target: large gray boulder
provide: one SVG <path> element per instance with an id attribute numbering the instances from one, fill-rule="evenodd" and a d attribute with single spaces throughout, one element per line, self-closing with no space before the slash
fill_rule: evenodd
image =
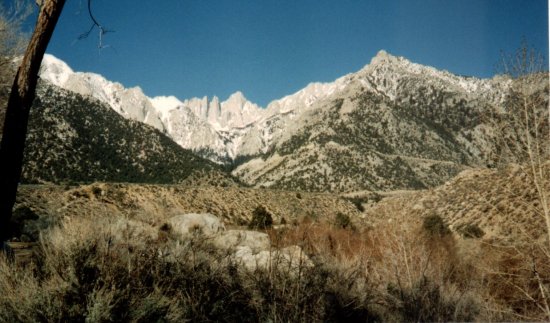
<path id="1" fill-rule="evenodd" d="M 218 217 L 208 213 L 199 214 L 195 213 L 191 213 L 189 214 L 183 214 L 174 216 L 169 219 L 168 222 L 171 226 L 174 233 L 186 236 L 198 231 L 207 236 L 213 236 L 225 230 L 225 226 Z"/>
<path id="2" fill-rule="evenodd" d="M 249 246 L 238 246 L 234 254 L 235 259 L 245 268 L 251 271 L 258 269 L 268 270 L 270 268 L 275 268 L 293 273 L 297 271 L 300 267 L 312 267 L 313 263 L 309 258 L 302 250 L 299 246 L 290 246 L 285 248 L 279 249 L 266 250 L 256 253 L 255 254 Z"/>
<path id="3" fill-rule="evenodd" d="M 184 237 L 199 231 L 211 241 L 218 248 L 231 250 L 231 258 L 245 269 L 252 271 L 259 269 L 267 270 L 274 268 L 285 270 L 291 273 L 298 272 L 298 268 L 309 267 L 313 266 L 312 262 L 299 246 L 290 246 L 285 248 L 277 249 L 272 247 L 268 234 L 256 231 L 242 230 L 226 230 L 223 224 L 218 217 L 208 213 L 200 214 L 193 213 L 174 216 L 168 220 L 173 232 Z"/>
<path id="4" fill-rule="evenodd" d="M 271 246 L 270 241 L 268 234 L 260 232 L 255 231 L 241 230 L 228 230 L 221 233 L 215 237 L 213 241 L 215 245 L 221 248 L 231 248 L 246 247 L 250 248 L 251 252 L 255 254 L 259 252 L 269 250 Z"/>

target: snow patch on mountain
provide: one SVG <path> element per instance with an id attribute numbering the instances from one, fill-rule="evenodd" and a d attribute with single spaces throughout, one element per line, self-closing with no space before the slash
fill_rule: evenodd
<path id="1" fill-rule="evenodd" d="M 260 120 L 264 112 L 262 108 L 246 99 L 242 92 L 235 92 L 226 100 L 222 102 L 215 96 L 209 101 L 208 97 L 187 99 L 182 101 L 173 96 L 168 97 L 164 96 L 151 98 L 151 102 L 167 128 L 167 132 L 177 143 L 186 148 L 194 150 L 218 162 L 226 162 L 237 157 L 245 140 L 250 126 Z"/>
<path id="2" fill-rule="evenodd" d="M 267 107 L 267 115 L 282 114 L 290 112 L 298 108 L 307 108 L 312 106 L 317 101 L 328 97 L 336 92 L 343 90 L 349 83 L 351 79 L 351 74 L 343 77 L 339 78 L 333 82 L 327 83 L 321 83 L 317 82 L 308 84 L 305 88 L 300 90 L 293 94 L 271 102 Z"/>
<path id="3" fill-rule="evenodd" d="M 183 106 L 183 102 L 174 96 L 158 96 L 150 99 L 151 103 L 157 112 L 158 112 L 164 122 L 168 118 L 171 111 L 179 107 Z"/>

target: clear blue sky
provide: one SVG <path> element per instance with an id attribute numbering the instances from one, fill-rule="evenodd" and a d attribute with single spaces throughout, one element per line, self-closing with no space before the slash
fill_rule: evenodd
<path id="1" fill-rule="evenodd" d="M 116 32 L 105 36 L 104 43 L 113 46 L 98 52 L 96 31 L 87 39 L 75 42 L 76 38 L 90 27 L 85 0 L 68 0 L 48 51 L 64 60 L 76 70 L 97 72 L 128 87 L 139 85 L 148 96 L 174 95 L 181 99 L 216 95 L 223 99 L 239 89 L 250 100 L 264 106 L 270 101 L 292 93 L 315 81 L 327 82 L 345 74 L 359 70 L 381 49 L 416 62 L 463 75 L 486 77 L 494 76 L 501 51 L 512 52 L 520 46 L 522 38 L 548 56 L 548 0 L 540 0 L 277 0 L 157 0 L 130 1 L 126 0 L 93 0 L 93 11 L 99 21 Z"/>

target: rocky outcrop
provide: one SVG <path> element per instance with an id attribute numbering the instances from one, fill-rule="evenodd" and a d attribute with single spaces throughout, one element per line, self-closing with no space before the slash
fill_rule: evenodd
<path id="1" fill-rule="evenodd" d="M 219 218 L 211 214 L 205 213 L 201 214 L 193 213 L 173 216 L 167 222 L 170 226 L 173 233 L 187 239 L 190 235 L 207 238 L 216 246 L 222 249 L 226 249 L 230 251 L 232 260 L 241 265 L 245 268 L 252 271 L 258 269 L 268 269 L 273 266 L 282 269 L 293 270 L 305 266 L 313 266 L 313 264 L 307 255 L 297 246 L 291 246 L 279 249 L 273 248 L 270 241 L 269 236 L 265 233 L 247 230 L 225 230 L 225 227 Z"/>
<path id="2" fill-rule="evenodd" d="M 266 270 L 273 268 L 292 272 L 301 268 L 313 266 L 313 262 L 309 258 L 302 250 L 299 246 L 291 246 L 280 249 L 266 250 L 255 253 L 253 251 L 250 247 L 245 246 L 243 247 L 237 247 L 234 256 L 235 260 L 247 269 L 253 271 L 259 269 Z"/>
<path id="3" fill-rule="evenodd" d="M 206 236 L 212 236 L 219 233 L 225 229 L 225 227 L 218 217 L 208 213 L 201 214 L 193 213 L 188 214 L 183 214 L 174 216 L 169 219 L 168 222 L 171 226 L 173 232 L 184 237 L 197 232 Z"/>
<path id="4" fill-rule="evenodd" d="M 249 250 L 253 253 L 257 253 L 263 251 L 269 250 L 271 246 L 269 236 L 265 233 L 255 231 L 245 230 L 228 230 L 219 233 L 213 240 L 214 244 L 221 248 L 235 248 L 240 249 L 244 248 Z"/>

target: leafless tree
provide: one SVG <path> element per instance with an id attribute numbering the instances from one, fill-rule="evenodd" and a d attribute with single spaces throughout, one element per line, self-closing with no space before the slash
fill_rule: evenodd
<path id="1" fill-rule="evenodd" d="M 550 119 L 549 90 L 549 75 L 544 63 L 544 58 L 533 49 L 524 44 L 515 54 L 504 56 L 502 65 L 504 72 L 511 77 L 511 83 L 509 95 L 504 104 L 498 118 L 499 139 L 505 155 L 505 161 L 511 161 L 519 164 L 523 172 L 527 174 L 536 189 L 540 204 L 540 214 L 545 220 L 549 244 L 550 242 Z"/>
<path id="2" fill-rule="evenodd" d="M 24 20 L 27 19 L 32 11 L 31 5 L 25 0 L 14 1 L 12 6 L 8 7 L 5 5 L 0 4 L 0 88 L 12 83 L 15 70 L 12 66 L 13 58 L 22 54 L 28 41 L 28 37 L 22 32 L 21 27 Z"/>
<path id="3" fill-rule="evenodd" d="M 0 145 L 0 242 L 7 240 L 10 235 L 10 221 L 22 170 L 23 154 L 30 110 L 35 97 L 35 92 L 38 79 L 38 74 L 42 61 L 45 52 L 65 3 L 65 0 L 37 0 L 36 4 L 39 8 L 39 13 L 35 28 L 12 84 L 7 106 L 5 112 L 3 133 Z M 11 68 L 3 68 L 2 64 L 10 64 L 14 56 L 21 52 L 26 42 L 18 31 L 21 23 L 30 13 L 30 6 L 25 4 L 25 0 L 17 0 L 10 13 L 0 6 L 4 14 L 0 14 L 0 66 L 4 70 L 11 70 Z M 104 35 L 109 32 L 94 16 L 91 9 L 91 0 L 87 0 L 88 13 L 92 21 L 92 25 L 88 32 L 81 35 L 79 39 L 86 38 L 96 27 L 99 31 L 99 49 L 106 48 L 102 41 Z"/>
<path id="4" fill-rule="evenodd" d="M 516 52 L 510 55 L 503 55 L 501 71 L 510 78 L 509 94 L 503 104 L 495 109 L 492 121 L 495 125 L 498 144 L 502 149 L 502 163 L 515 163 L 526 176 L 535 189 L 538 206 L 535 211 L 545 224 L 546 242 L 539 246 L 550 262 L 550 133 L 549 74 L 543 57 L 525 42 Z M 549 285 L 543 281 L 536 268 L 536 261 L 532 260 L 533 278 L 537 281 L 541 302 L 537 305 L 545 314 L 550 321 L 550 294 Z"/>
<path id="5" fill-rule="evenodd" d="M 15 77 L 8 101 L 0 149 L 0 241 L 8 240 L 10 233 L 9 225 L 15 200 L 22 169 L 23 153 L 30 109 L 34 100 L 39 71 L 43 57 L 65 3 L 65 0 L 45 0 L 41 4 L 36 26 Z"/>
<path id="6" fill-rule="evenodd" d="M 14 62 L 14 58 L 22 55 L 29 38 L 22 32 L 21 27 L 22 23 L 28 16 L 31 12 L 31 7 L 27 0 L 17 0 L 10 6 L 0 5 L 0 131 L 2 130 L 5 113 L 5 109 L 10 88 L 13 81 L 16 70 Z"/>

